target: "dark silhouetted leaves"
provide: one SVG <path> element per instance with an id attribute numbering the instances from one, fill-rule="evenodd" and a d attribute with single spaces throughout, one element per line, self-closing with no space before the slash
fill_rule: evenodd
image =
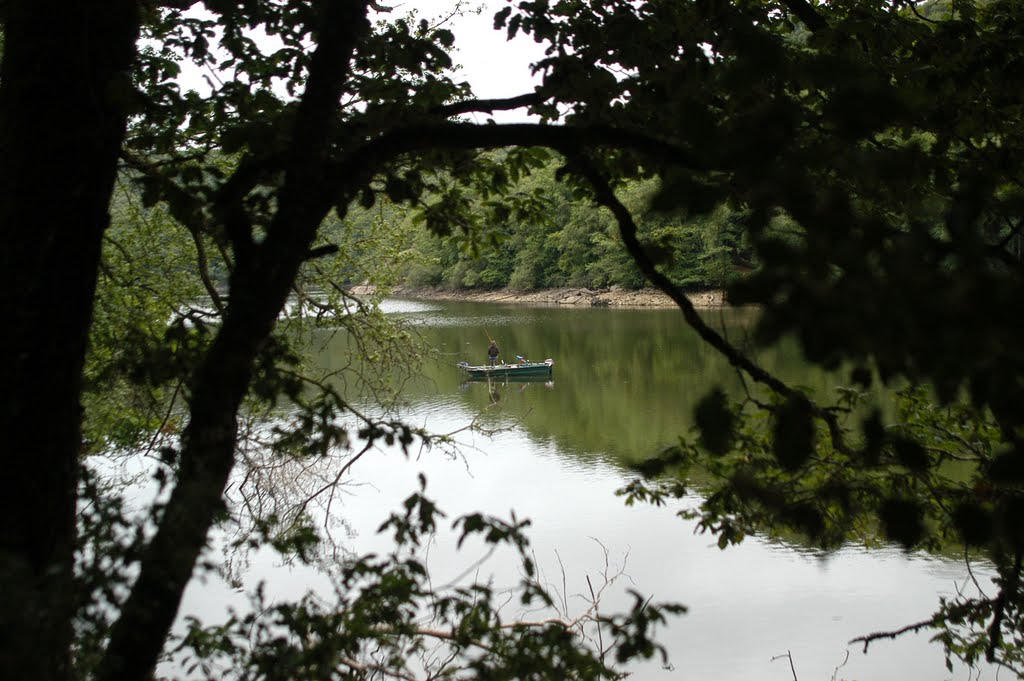
<path id="1" fill-rule="evenodd" d="M 776 409 L 773 432 L 773 453 L 781 466 L 787 470 L 794 470 L 804 465 L 813 453 L 815 440 L 815 429 L 811 405 L 806 398 L 798 395 L 789 399 Z"/>
<path id="2" fill-rule="evenodd" d="M 871 371 L 865 367 L 857 367 L 851 370 L 850 375 L 851 382 L 863 388 L 869 388 L 873 382 Z"/>
<path id="3" fill-rule="evenodd" d="M 1010 485 L 1024 483 L 1024 456 L 1018 448 L 997 455 L 992 461 L 989 468 L 989 477 L 995 484 Z"/>
<path id="4" fill-rule="evenodd" d="M 809 502 L 801 502 L 789 505 L 783 511 L 785 519 L 794 527 L 807 536 L 811 541 L 818 542 L 826 530 L 825 520 L 820 510 L 813 504 Z"/>
<path id="5" fill-rule="evenodd" d="M 630 466 L 630 468 L 646 478 L 651 478 L 659 476 L 663 474 L 671 468 L 678 468 L 686 464 L 686 460 L 684 449 L 680 446 L 672 446 L 664 449 L 659 456 L 648 458 Z"/>
<path id="6" fill-rule="evenodd" d="M 919 443 L 914 440 L 904 437 L 898 436 L 893 438 L 892 445 L 892 449 L 897 461 L 908 469 L 914 472 L 924 472 L 929 468 L 931 461 L 925 448 Z"/>
<path id="7" fill-rule="evenodd" d="M 505 6 L 494 15 L 493 26 L 496 30 L 504 27 L 509 16 L 512 10 L 512 6 Z"/>
<path id="8" fill-rule="evenodd" d="M 876 409 L 862 421 L 862 428 L 864 436 L 864 442 L 863 455 L 865 462 L 868 466 L 873 466 L 878 464 L 880 455 L 886 436 L 886 431 L 881 419 L 881 413 Z"/>
<path id="9" fill-rule="evenodd" d="M 712 453 L 722 455 L 730 449 L 734 437 L 735 417 L 729 406 L 725 392 L 717 386 L 702 399 L 695 408 L 695 421 L 700 433 L 700 444 Z"/>
<path id="10" fill-rule="evenodd" d="M 979 547 L 984 545 L 991 539 L 993 527 L 993 514 L 979 502 L 971 500 L 963 502 L 956 507 L 953 513 L 953 522 L 961 539 L 965 545 Z"/>
<path id="11" fill-rule="evenodd" d="M 1018 552 L 1024 552 L 1024 522 L 1021 521 L 1024 516 L 1024 499 L 1017 493 L 1000 497 L 994 508 L 995 528 L 1001 540 Z"/>
<path id="12" fill-rule="evenodd" d="M 898 497 L 888 499 L 883 502 L 879 511 L 879 517 L 882 523 L 885 536 L 890 540 L 898 543 L 908 550 L 914 546 L 922 539 L 925 529 L 923 518 L 923 510 L 920 504 L 913 500 Z"/>

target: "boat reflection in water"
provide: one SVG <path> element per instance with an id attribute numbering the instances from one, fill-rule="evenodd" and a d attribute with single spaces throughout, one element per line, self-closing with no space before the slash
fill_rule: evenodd
<path id="1" fill-rule="evenodd" d="M 499 385 L 528 384 L 542 384 L 547 388 L 554 388 L 554 380 L 549 376 L 538 376 L 490 375 L 480 376 L 468 375 L 464 377 L 460 387 L 465 387 L 472 383 L 491 383 Z"/>
<path id="2" fill-rule="evenodd" d="M 502 400 L 503 392 L 510 391 L 515 385 L 515 391 L 520 393 L 526 390 L 532 384 L 539 384 L 548 389 L 554 389 L 554 380 L 549 376 L 512 375 L 478 376 L 468 375 L 459 386 L 461 390 L 466 390 L 473 384 L 486 384 L 490 403 L 497 406 Z"/>

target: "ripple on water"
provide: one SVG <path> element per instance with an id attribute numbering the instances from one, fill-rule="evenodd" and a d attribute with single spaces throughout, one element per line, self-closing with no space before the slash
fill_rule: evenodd
<path id="1" fill-rule="evenodd" d="M 420 314 L 437 311 L 441 309 L 439 305 L 426 301 L 411 300 L 407 299 L 388 298 L 381 301 L 380 306 L 381 311 L 387 314 Z"/>
<path id="2" fill-rule="evenodd" d="M 524 309 L 510 310 L 504 313 L 490 309 L 453 307 L 450 303 L 446 305 L 431 301 L 425 301 L 389 298 L 381 302 L 381 310 L 388 314 L 403 315 L 407 317 L 406 321 L 420 326 L 441 327 L 472 327 L 495 328 L 532 322 L 536 320 L 536 315 Z"/>

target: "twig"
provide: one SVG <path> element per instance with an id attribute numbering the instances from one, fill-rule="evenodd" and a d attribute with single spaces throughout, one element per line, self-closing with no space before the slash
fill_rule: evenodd
<path id="1" fill-rule="evenodd" d="M 1019 584 L 1022 561 L 1022 552 L 1017 550 L 1011 574 L 1000 590 L 995 602 L 993 618 L 988 630 L 989 641 L 985 651 L 986 661 L 990 663 L 994 662 L 996 649 L 1001 643 L 1002 638 L 1001 631 L 1002 622 L 1005 616 L 1005 610 L 1007 602 L 1013 593 L 1017 591 Z"/>
<path id="2" fill-rule="evenodd" d="M 497 99 L 472 99 L 439 106 L 432 109 L 431 113 L 445 117 L 467 113 L 492 113 L 498 110 L 511 110 L 541 103 L 549 98 L 538 93 L 534 92 L 513 97 Z"/>
<path id="3" fill-rule="evenodd" d="M 847 648 L 845 657 L 843 662 L 834 669 L 833 674 L 830 681 L 836 681 L 837 676 L 840 669 L 846 665 L 849 659 L 850 653 Z"/>
<path id="4" fill-rule="evenodd" d="M 772 657 L 771 660 L 773 662 L 779 659 L 784 658 L 788 658 L 793 678 L 793 681 L 799 681 L 796 673 L 794 663 L 791 653 L 788 649 L 786 655 L 780 655 Z"/>

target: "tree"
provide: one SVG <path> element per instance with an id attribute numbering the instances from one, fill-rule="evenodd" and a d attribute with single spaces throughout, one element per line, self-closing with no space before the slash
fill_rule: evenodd
<path id="1" fill-rule="evenodd" d="M 272 331 L 288 297 L 311 260 L 337 247 L 314 243 L 318 229 L 332 208 L 343 217 L 353 200 L 372 205 L 378 193 L 408 201 L 429 190 L 441 199 L 424 208 L 425 222 L 440 234 L 457 226 L 471 238 L 474 218 L 462 196 L 465 186 L 501 193 L 509 178 L 538 162 L 532 151 L 509 153 L 500 165 L 466 151 L 507 146 L 524 135 L 555 138 L 552 131 L 536 126 L 499 131 L 448 121 L 460 113 L 523 105 L 535 96 L 504 102 L 477 101 L 446 75 L 453 38 L 448 30 L 408 19 L 371 21 L 383 8 L 367 1 L 204 3 L 205 15 L 188 15 L 195 2 L 144 3 L 127 1 L 51 13 L 27 2 L 4 3 L 0 20 L 5 40 L 0 83 L 0 147 L 4 156 L 0 223 L 5 238 L 3 288 L 10 315 L 1 383 L 8 398 L 2 424 L 10 442 L 3 485 L 0 572 L 12 595 L 2 617 L 4 677 L 54 679 L 85 673 L 101 678 L 144 678 L 152 673 L 209 530 L 222 511 L 222 494 L 236 460 L 239 408 L 248 395 L 268 400 L 282 393 L 298 399 L 298 386 L 282 371 L 291 359 Z M 77 536 L 76 505 L 93 483 L 81 473 L 83 368 L 118 161 L 149 206 L 160 204 L 193 237 L 198 270 L 218 316 L 216 325 L 174 326 L 176 354 L 167 358 L 181 384 L 187 410 L 179 444 L 162 452 L 173 476 L 170 498 L 153 512 L 155 535 L 120 552 L 136 573 L 127 596 L 109 603 L 118 612 L 86 669 L 74 628 L 82 587 L 74 563 L 93 530 L 115 522 L 103 512 Z M 213 94 L 182 93 L 173 81 L 184 59 L 216 70 Z M 622 656 L 651 653 L 646 628 L 658 615 L 645 605 L 620 630 L 629 634 Z M 413 437 L 405 426 L 367 421 L 361 435 L 367 440 Z M 226 295 L 210 275 L 206 250 L 214 247 L 227 271 Z M 339 395 L 328 390 L 317 406 L 331 416 L 346 407 Z M 281 47 L 264 54 L 252 31 L 262 32 Z M 497 527 L 477 517 L 466 530 L 471 533 Z M 344 435 L 329 428 L 319 434 L 328 444 Z M 453 172 L 448 176 L 426 174 L 440 167 Z"/>
<path id="2" fill-rule="evenodd" d="M 566 44 L 586 30 L 646 32 L 644 41 L 613 52 L 555 51 L 552 72 L 602 83 L 603 99 L 629 98 L 620 115 L 644 114 L 644 122 L 676 140 L 678 156 L 657 169 L 665 184 L 664 200 L 699 213 L 725 200 L 747 211 L 744 228 L 761 267 L 729 290 L 733 301 L 762 305 L 758 339 L 768 345 L 789 332 L 798 336 L 809 360 L 831 369 L 844 368 L 855 390 L 877 383 L 918 388 L 901 397 L 897 419 L 887 424 L 880 413 L 856 415 L 854 389 L 836 404 L 823 404 L 760 369 L 696 317 L 679 287 L 643 251 L 636 220 L 602 180 L 615 174 L 597 162 L 584 171 L 599 201 L 613 212 L 644 274 L 675 298 L 693 326 L 769 397 L 751 391 L 741 410 L 713 391 L 696 411 L 701 437 L 684 443 L 644 469 L 653 475 L 696 464 L 710 469 L 718 477 L 696 517 L 726 545 L 754 531 L 795 529 L 825 548 L 876 532 L 908 548 L 954 543 L 985 550 L 1000 571 L 994 593 L 943 603 L 933 618 L 907 629 L 935 628 L 950 654 L 1007 664 L 1020 675 L 1019 616 L 1022 545 L 1015 520 L 1020 508 L 1021 375 L 1016 342 L 1020 329 L 1006 314 L 1022 283 L 1019 253 L 1020 99 L 1012 96 L 1019 73 L 996 70 L 995 62 L 1021 53 L 1018 3 L 950 3 L 919 12 L 914 4 L 831 3 L 827 8 L 787 1 L 788 14 L 763 5 L 698 4 L 677 9 L 692 39 L 659 41 L 661 23 L 642 21 L 662 8 L 647 5 L 636 13 L 623 6 L 561 22 L 538 12 L 522 23 Z M 635 66 L 625 78 L 599 80 L 587 62 Z M 644 50 L 660 53 L 676 47 L 685 66 L 669 70 Z M 662 107 L 640 105 L 645 97 L 663 97 L 670 87 L 673 94 Z M 953 460 L 968 470 L 966 478 L 950 473 Z M 646 498 L 652 490 L 641 485 L 630 490 Z"/>
<path id="3" fill-rule="evenodd" d="M 830 545 L 862 518 L 879 518 L 891 537 L 909 546 L 928 539 L 929 519 L 971 544 L 990 545 L 1003 573 L 998 597 L 947 611 L 941 621 L 987 616 L 985 652 L 1014 661 L 1002 633 L 1017 630 L 1022 544 L 1013 522 L 1020 497 L 1021 377 L 1017 322 L 1004 314 L 1019 297 L 1020 3 L 954 1 L 947 12 L 921 16 L 912 3 L 699 2 L 522 2 L 497 13 L 495 27 L 549 44 L 537 91 L 505 100 L 479 100 L 446 75 L 454 35 L 432 23 L 390 18 L 375 1 L 340 0 L 227 3 L 174 0 L 154 3 L 120 0 L 55 12 L 23 0 L 0 6 L 4 48 L 0 79 L 0 227 L 5 241 L 0 286 L 10 321 L 1 346 L 2 427 L 10 443 L 0 496 L 0 573 L 11 595 L 0 632 L 4 678 L 66 679 L 73 673 L 76 527 L 80 477 L 82 373 L 118 162 L 150 206 L 161 204 L 192 237 L 200 273 L 209 247 L 219 253 L 227 275 L 226 297 L 205 277 L 219 321 L 200 329 L 182 327 L 188 350 L 176 366 L 188 409 L 180 443 L 167 454 L 174 489 L 153 517 L 158 530 L 137 549 L 137 574 L 91 669 L 98 678 L 141 678 L 151 674 L 210 529 L 221 512 L 224 486 L 236 462 L 239 409 L 246 397 L 300 396 L 276 324 L 290 293 L 323 256 L 347 245 L 317 242 L 318 230 L 331 210 L 343 217 L 353 202 L 371 206 L 379 195 L 420 205 L 421 221 L 436 234 L 487 240 L 479 226 L 517 207 L 502 200 L 517 177 L 543 165 L 547 148 L 566 158 L 559 177 L 610 211 L 626 249 L 646 278 L 669 293 L 702 337 L 776 397 L 755 403 L 773 415 L 767 436 L 738 429 L 742 416 L 714 395 L 697 410 L 705 452 L 728 454 L 736 442 L 767 477 L 739 456 L 722 458 L 726 484 L 704 509 L 706 523 L 729 541 L 749 525 L 789 523 Z M 705 324 L 638 234 L 638 221 L 615 191 L 623 182 L 654 177 L 662 183 L 656 206 L 700 217 L 726 202 L 736 209 L 761 268 L 731 291 L 735 300 L 763 304 L 762 341 L 797 332 L 810 359 L 828 366 L 851 361 L 854 379 L 929 383 L 945 405 L 966 393 L 974 408 L 957 423 L 984 424 L 987 440 L 969 447 L 978 472 L 971 487 L 933 486 L 945 456 L 921 445 L 910 421 L 891 429 L 870 418 L 854 443 L 831 405 L 822 405 L 759 368 Z M 622 657 L 653 652 L 648 630 L 657 613 L 640 603 L 629 619 L 616 623 Z M 172 81 L 184 59 L 212 70 L 213 94 L 181 93 Z M 541 118 L 537 124 L 469 124 L 458 115 L 526 106 Z M 414 436 L 401 424 L 369 422 L 364 438 Z M 941 418 L 920 421 L 947 444 L 958 437 Z M 329 391 L 316 406 L 329 415 L 345 409 L 344 397 Z M 868 483 L 900 467 L 906 471 L 877 487 Z M 326 428 L 318 441 L 331 443 L 343 435 Z M 476 518 L 467 530 L 501 527 Z M 685 446 L 661 463 L 680 463 Z M 277 44 L 263 52 L 260 31 Z M 479 150 L 506 149 L 500 160 Z"/>

